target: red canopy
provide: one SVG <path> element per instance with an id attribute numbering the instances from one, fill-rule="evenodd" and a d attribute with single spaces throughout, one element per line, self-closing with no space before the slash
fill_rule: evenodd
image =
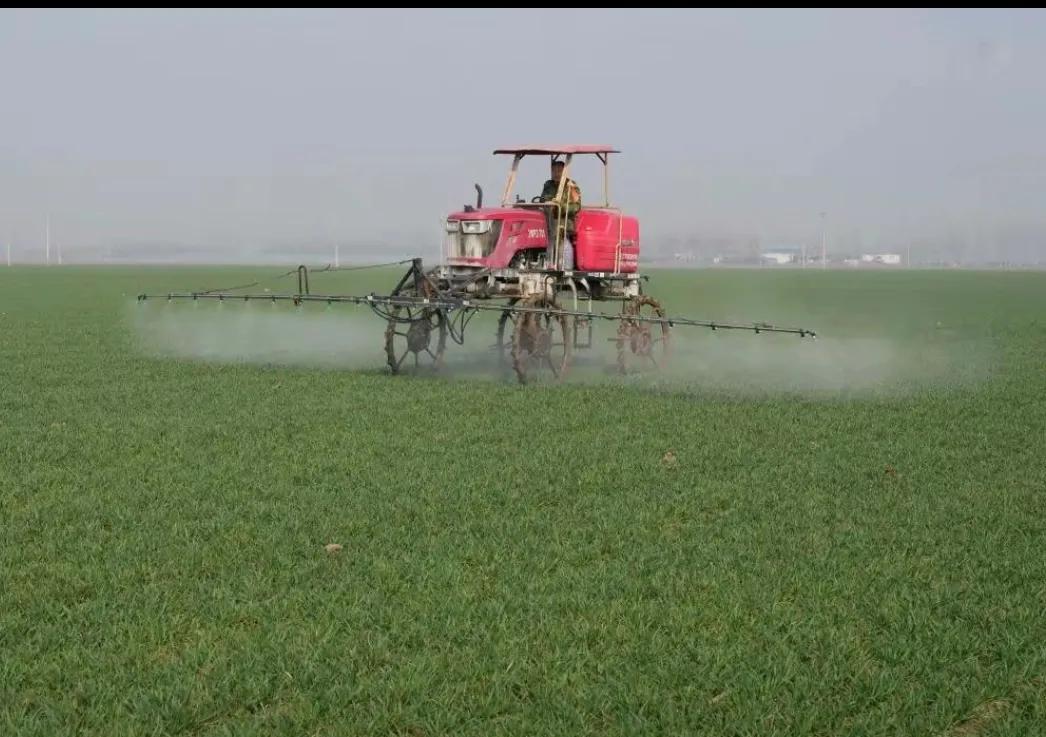
<path id="1" fill-rule="evenodd" d="M 558 154 L 598 154 L 617 153 L 621 152 L 607 145 L 569 145 L 565 146 L 527 146 L 496 149 L 493 154 L 553 155 Z"/>

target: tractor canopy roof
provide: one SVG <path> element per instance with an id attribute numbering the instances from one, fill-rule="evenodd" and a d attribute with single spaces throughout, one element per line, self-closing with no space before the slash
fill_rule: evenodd
<path id="1" fill-rule="evenodd" d="M 541 146 L 527 146 L 500 148 L 495 150 L 493 154 L 536 155 L 586 154 L 597 154 L 620 153 L 620 151 L 608 145 L 589 145 Z"/>

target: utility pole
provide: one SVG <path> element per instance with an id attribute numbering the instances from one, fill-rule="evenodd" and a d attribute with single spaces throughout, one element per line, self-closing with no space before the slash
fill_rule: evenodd
<path id="1" fill-rule="evenodd" d="M 46 265 L 50 265 L 50 219 L 48 215 L 46 219 L 45 232 L 45 259 Z"/>
<path id="2" fill-rule="evenodd" d="M 906 260 L 907 262 L 907 266 L 910 270 L 912 264 L 911 263 L 911 244 L 909 241 L 907 248 L 907 256 Z"/>
<path id="3" fill-rule="evenodd" d="M 821 223 L 821 247 L 822 269 L 827 269 L 826 246 L 826 236 L 825 219 L 826 215 L 825 211 L 820 213 Z"/>
<path id="4" fill-rule="evenodd" d="M 12 243 L 13 237 L 9 237 L 7 241 L 6 250 L 6 262 L 8 267 L 12 267 Z"/>
<path id="5" fill-rule="evenodd" d="M 335 257 L 334 262 L 335 268 L 340 268 L 340 244 L 335 244 Z"/>

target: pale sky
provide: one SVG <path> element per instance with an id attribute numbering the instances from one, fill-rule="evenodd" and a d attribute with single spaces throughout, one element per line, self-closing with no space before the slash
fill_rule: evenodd
<path id="1" fill-rule="evenodd" d="M 623 150 L 612 162 L 612 201 L 641 218 L 644 238 L 754 233 L 770 241 L 795 241 L 819 232 L 818 212 L 825 211 L 833 233 L 884 247 L 912 238 L 973 233 L 996 249 L 1018 248 L 1046 255 L 1046 12 L 1033 10 L 114 10 L 0 10 L 0 239 L 39 240 L 47 214 L 65 244 L 180 242 L 232 247 L 305 239 L 437 244 L 440 216 L 474 199 L 473 181 L 483 184 L 488 202 L 499 197 L 509 160 L 490 155 L 495 147 L 525 143 L 610 143 Z M 531 160 L 523 194 L 535 195 L 548 172 L 544 161 Z M 597 199 L 602 182 L 588 166 L 575 176 L 588 199 Z"/>

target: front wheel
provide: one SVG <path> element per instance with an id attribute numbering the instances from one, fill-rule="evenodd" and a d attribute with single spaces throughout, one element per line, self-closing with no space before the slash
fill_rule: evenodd
<path id="1" fill-rule="evenodd" d="M 393 375 L 405 371 L 437 370 L 442 367 L 448 329 L 446 312 L 423 304 L 396 305 L 391 311 L 385 334 L 385 346 L 388 364 Z M 420 295 L 431 299 L 437 297 L 438 293 L 429 280 L 425 278 L 420 285 Z"/>
<path id="2" fill-rule="evenodd" d="M 428 307 L 396 306 L 391 312 L 392 318 L 388 322 L 385 335 L 385 345 L 388 365 L 393 374 L 409 371 L 419 372 L 425 370 L 435 371 L 442 367 L 447 335 L 447 323 L 442 311 Z"/>

